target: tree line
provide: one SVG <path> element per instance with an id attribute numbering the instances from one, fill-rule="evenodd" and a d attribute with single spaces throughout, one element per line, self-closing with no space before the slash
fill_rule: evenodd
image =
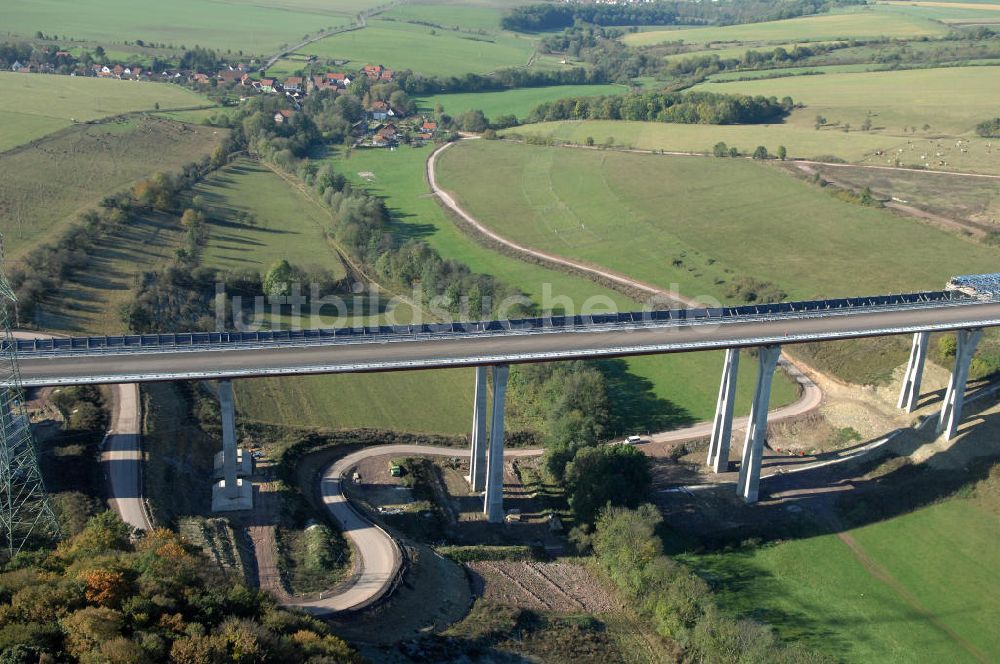
<path id="1" fill-rule="evenodd" d="M 659 0 L 651 3 L 598 4 L 594 3 L 570 2 L 555 4 L 533 4 L 516 7 L 501 19 L 501 26 L 508 30 L 533 32 L 568 27 L 578 22 L 607 26 L 668 25 L 682 24 L 687 25 L 724 25 L 777 20 L 824 12 L 837 5 L 861 4 L 860 0 L 740 0 L 728 0 L 710 3 Z"/>
<path id="2" fill-rule="evenodd" d="M 635 92 L 624 95 L 592 97 L 572 97 L 539 104 L 530 111 L 526 121 L 536 122 L 577 119 L 627 120 L 665 122 L 688 124 L 750 124 L 775 122 L 786 116 L 794 106 L 790 96 L 779 102 L 775 97 L 737 95 L 702 92 Z"/>

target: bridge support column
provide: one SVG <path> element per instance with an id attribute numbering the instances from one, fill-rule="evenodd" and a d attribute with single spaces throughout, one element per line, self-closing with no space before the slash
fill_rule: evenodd
<path id="1" fill-rule="evenodd" d="M 911 352 L 902 385 L 898 408 L 904 409 L 908 412 L 912 412 L 916 409 L 920 395 L 920 388 L 928 346 L 930 332 L 918 332 L 913 335 Z"/>
<path id="2" fill-rule="evenodd" d="M 754 504 L 758 499 L 758 494 L 762 456 L 767 433 L 767 421 L 771 388 L 773 376 L 781 351 L 780 345 L 770 345 L 758 348 L 758 358 L 759 370 L 744 443 L 738 482 L 738 492 L 745 502 Z"/>
<path id="3" fill-rule="evenodd" d="M 505 401 L 505 395 L 509 373 L 509 366 L 505 364 L 493 366 L 493 390 L 492 419 L 490 429 L 490 445 L 488 461 L 484 503 L 484 510 L 490 523 L 502 523 L 504 519 L 503 498 L 503 472 L 504 468 L 503 457 Z"/>
<path id="4" fill-rule="evenodd" d="M 237 448 L 235 421 L 235 410 L 231 380 L 220 380 L 218 384 L 218 393 L 220 404 L 223 435 L 223 447 L 221 458 L 222 479 L 213 486 L 212 507 L 213 512 L 245 510 L 252 509 L 253 502 L 252 485 L 248 479 L 240 479 L 239 474 L 249 474 L 246 467 L 252 465 L 248 455 Z M 241 464 L 241 458 L 246 460 Z"/>
<path id="5" fill-rule="evenodd" d="M 487 366 L 476 367 L 472 431 L 471 436 L 470 472 L 468 479 L 473 491 L 483 491 L 485 487 L 487 464 L 487 433 L 486 422 L 488 389 L 487 388 Z"/>
<path id="6" fill-rule="evenodd" d="M 955 364 L 947 389 L 937 428 L 939 434 L 944 433 L 946 441 L 955 437 L 961 419 L 969 368 L 972 357 L 982 336 L 982 329 L 975 329 L 963 329 L 957 331 L 957 344 Z"/>
<path id="7" fill-rule="evenodd" d="M 726 350 L 725 360 L 708 454 L 707 463 L 715 473 L 725 472 L 728 468 L 733 418 L 733 406 L 737 382 L 740 353 L 739 348 L 731 348 Z"/>

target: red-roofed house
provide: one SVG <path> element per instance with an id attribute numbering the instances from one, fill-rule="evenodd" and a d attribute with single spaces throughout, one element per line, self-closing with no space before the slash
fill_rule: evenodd
<path id="1" fill-rule="evenodd" d="M 350 85 L 351 81 L 349 75 L 342 73 L 327 72 L 326 79 L 330 84 L 342 89 Z"/>
<path id="2" fill-rule="evenodd" d="M 294 76 L 292 77 L 288 77 L 283 83 L 283 87 L 286 92 L 303 92 L 303 77 Z"/>
<path id="3" fill-rule="evenodd" d="M 287 109 L 283 109 L 275 113 L 274 118 L 274 122 L 277 124 L 281 124 L 290 119 L 294 116 L 295 112 Z"/>
<path id="4" fill-rule="evenodd" d="M 275 92 L 275 83 L 274 79 L 269 78 L 265 78 L 260 81 L 260 89 L 262 92 L 271 93 Z"/>

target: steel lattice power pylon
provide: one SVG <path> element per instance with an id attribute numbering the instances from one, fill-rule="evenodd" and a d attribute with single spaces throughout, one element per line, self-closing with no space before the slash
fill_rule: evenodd
<path id="1" fill-rule="evenodd" d="M 11 329 L 10 314 L 15 306 L 16 296 L 0 270 L 0 320 L 3 330 L 3 341 L 0 352 L 0 383 L 9 387 L 0 388 L 0 536 L 9 556 L 13 556 L 31 541 L 50 539 L 58 534 L 58 523 L 47 496 L 37 460 L 35 445 L 24 403 L 24 395 L 18 368 L 16 348 Z M 2 238 L 0 238 L 0 266 L 2 263 Z"/>

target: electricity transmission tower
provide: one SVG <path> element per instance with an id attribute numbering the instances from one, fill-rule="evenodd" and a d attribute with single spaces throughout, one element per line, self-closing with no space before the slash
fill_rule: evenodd
<path id="1" fill-rule="evenodd" d="M 10 318 L 17 298 L 0 269 L 0 323 L 3 335 L 0 339 L 0 536 L 9 556 L 14 556 L 28 543 L 55 537 L 58 533 L 58 523 L 47 496 L 37 461 L 35 445 L 26 411 L 16 354 L 16 343 L 12 334 Z M 0 236 L 0 267 L 3 262 L 2 236 Z"/>

